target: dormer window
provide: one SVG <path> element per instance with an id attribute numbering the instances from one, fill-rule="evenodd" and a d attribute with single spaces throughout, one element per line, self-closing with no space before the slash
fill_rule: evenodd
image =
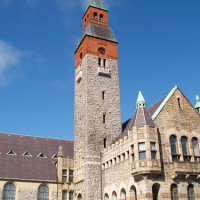
<path id="1" fill-rule="evenodd" d="M 27 151 L 23 153 L 22 156 L 28 157 L 32 157 L 32 155 Z"/>
<path id="2" fill-rule="evenodd" d="M 57 153 L 56 155 L 55 153 L 52 157 L 52 159 L 58 159 Z"/>
<path id="3" fill-rule="evenodd" d="M 98 19 L 97 14 L 95 11 L 94 16 L 94 20 L 97 20 Z"/>
<path id="4" fill-rule="evenodd" d="M 6 154 L 9 155 L 18 155 L 12 150 L 11 150 Z"/>
<path id="5" fill-rule="evenodd" d="M 104 18 L 103 14 L 100 14 L 100 21 L 103 22 L 104 22 Z"/>
<path id="6" fill-rule="evenodd" d="M 41 158 L 48 158 L 42 153 L 41 153 L 36 157 Z"/>

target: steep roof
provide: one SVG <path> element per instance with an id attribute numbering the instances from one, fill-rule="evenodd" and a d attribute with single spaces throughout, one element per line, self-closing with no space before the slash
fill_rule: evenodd
<path id="1" fill-rule="evenodd" d="M 98 8 L 104 10 L 108 11 L 107 10 L 107 9 L 105 5 L 103 0 L 88 0 L 88 4 L 87 9 L 89 7 L 93 7 Z"/>
<path id="2" fill-rule="evenodd" d="M 57 176 L 55 163 L 56 159 L 52 158 L 58 151 L 59 146 L 63 146 L 63 153 L 64 157 L 74 158 L 73 157 L 74 142 L 65 140 L 54 139 L 37 137 L 18 135 L 0 133 L 0 178 L 19 179 L 25 180 L 48 181 L 56 182 Z M 7 153 L 11 150 L 17 154 L 12 156 L 12 153 Z"/>
<path id="3" fill-rule="evenodd" d="M 113 30 L 108 27 L 107 27 L 100 25 L 92 23 L 89 23 L 87 27 L 83 33 L 82 34 L 79 40 L 77 46 L 77 50 L 78 48 L 82 42 L 85 37 L 87 36 L 91 36 L 97 38 L 106 40 L 114 42 L 118 42 L 115 36 Z"/>

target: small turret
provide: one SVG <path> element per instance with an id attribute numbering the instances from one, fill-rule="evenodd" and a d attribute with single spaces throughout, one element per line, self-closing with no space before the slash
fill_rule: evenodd
<path id="1" fill-rule="evenodd" d="M 146 102 L 141 91 L 139 91 L 139 92 L 136 104 L 137 108 L 140 107 L 146 107 Z"/>
<path id="2" fill-rule="evenodd" d="M 195 109 L 198 110 L 196 111 L 200 113 L 200 99 L 198 95 L 196 95 L 196 102 Z"/>

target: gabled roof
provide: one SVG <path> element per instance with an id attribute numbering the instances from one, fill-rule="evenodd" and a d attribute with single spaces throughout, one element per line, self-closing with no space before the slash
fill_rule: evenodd
<path id="1" fill-rule="evenodd" d="M 177 89 L 178 88 L 176 85 L 164 99 L 160 105 L 158 107 L 152 116 L 152 117 L 153 122 L 161 111 L 172 96 Z"/>
<path id="2" fill-rule="evenodd" d="M 103 0 L 88 0 L 88 4 L 87 9 L 89 7 L 93 7 L 98 8 L 104 10 L 108 11 L 107 10 L 107 9 L 105 5 Z"/>
<path id="3" fill-rule="evenodd" d="M 0 179 L 15 179 L 28 180 L 43 181 L 56 182 L 57 178 L 56 167 L 54 163 L 55 160 L 51 158 L 53 155 L 58 153 L 59 146 L 63 146 L 63 155 L 66 159 L 66 157 L 73 158 L 74 142 L 65 140 L 45 138 L 29 136 L 0 133 L 0 153 L 1 151 L 0 158 Z M 47 158 L 43 159 L 36 157 L 42 152 Z M 7 154 L 11 150 L 17 153 L 12 156 Z M 24 156 L 28 152 L 33 156 Z"/>
<path id="4" fill-rule="evenodd" d="M 77 46 L 77 50 L 78 48 L 82 42 L 85 37 L 88 36 L 94 37 L 97 38 L 106 40 L 114 42 L 118 43 L 116 42 L 118 42 L 115 36 L 113 30 L 108 27 L 103 26 L 98 24 L 93 23 L 89 23 L 87 26 L 87 27 L 83 33 L 82 34 L 79 40 Z"/>

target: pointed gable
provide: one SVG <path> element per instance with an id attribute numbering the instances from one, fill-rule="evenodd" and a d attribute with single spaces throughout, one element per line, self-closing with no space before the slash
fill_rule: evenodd
<path id="1" fill-rule="evenodd" d="M 173 88 L 160 105 L 153 115 L 152 118 L 157 127 L 165 127 L 166 129 L 170 128 L 174 128 L 178 130 L 187 129 L 185 130 L 191 131 L 195 131 L 193 130 L 199 131 L 200 127 L 200 117 L 196 110 L 195 109 L 184 95 L 180 89 L 177 86 Z"/>

